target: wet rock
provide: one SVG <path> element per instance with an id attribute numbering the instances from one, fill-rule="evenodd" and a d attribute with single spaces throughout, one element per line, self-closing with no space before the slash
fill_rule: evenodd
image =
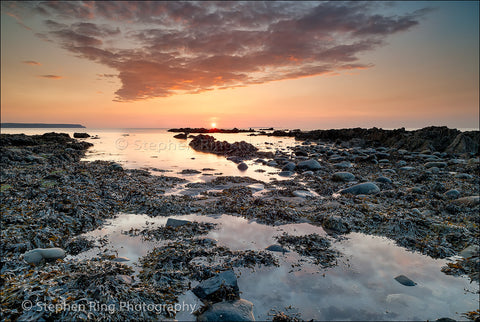
<path id="1" fill-rule="evenodd" d="M 436 174 L 440 173 L 440 169 L 437 167 L 431 167 L 430 170 L 430 172 Z"/>
<path id="2" fill-rule="evenodd" d="M 277 174 L 280 176 L 285 177 L 289 177 L 295 174 L 293 173 L 295 172 L 289 171 L 282 171 Z"/>
<path id="3" fill-rule="evenodd" d="M 264 190 L 264 185 L 260 183 L 256 183 L 258 184 L 252 184 L 247 187 L 250 188 L 255 191 L 259 191 Z"/>
<path id="4" fill-rule="evenodd" d="M 457 204 L 471 206 L 480 204 L 480 196 L 466 196 L 468 197 L 464 197 L 453 200 L 453 202 Z"/>
<path id="5" fill-rule="evenodd" d="M 282 171 L 292 171 L 294 170 L 296 166 L 294 162 L 289 162 L 282 167 Z"/>
<path id="6" fill-rule="evenodd" d="M 276 244 L 274 244 L 265 248 L 265 250 L 276 252 L 283 252 L 281 253 L 289 252 L 289 250 L 285 248 L 280 245 Z"/>
<path id="7" fill-rule="evenodd" d="M 276 167 L 278 164 L 276 161 L 272 160 L 268 162 L 267 161 L 267 165 L 271 167 Z"/>
<path id="8" fill-rule="evenodd" d="M 126 257 L 116 257 L 112 259 L 111 260 L 111 261 L 116 262 L 125 262 L 130 261 L 130 259 Z"/>
<path id="9" fill-rule="evenodd" d="M 365 194 L 372 194 L 380 192 L 380 190 L 378 186 L 371 182 L 368 182 L 364 183 L 358 184 L 348 188 L 340 190 L 339 193 L 342 194 L 352 194 L 356 195 Z"/>
<path id="10" fill-rule="evenodd" d="M 464 258 L 469 258 L 475 256 L 479 256 L 480 247 L 477 245 L 470 245 L 458 254 Z"/>
<path id="11" fill-rule="evenodd" d="M 185 169 L 180 172 L 178 173 L 180 174 L 184 174 L 182 175 L 189 174 L 198 174 L 202 172 L 197 170 L 191 169 Z"/>
<path id="12" fill-rule="evenodd" d="M 459 191 L 455 189 L 451 189 L 444 193 L 445 196 L 450 199 L 456 199 L 460 196 L 460 192 Z"/>
<path id="13" fill-rule="evenodd" d="M 456 322 L 456 320 L 446 317 L 443 317 L 438 319 L 437 318 L 436 322 Z"/>
<path id="14" fill-rule="evenodd" d="M 395 276 L 395 280 L 401 284 L 407 286 L 414 286 L 417 284 L 409 278 L 404 275 L 400 275 L 396 277 Z"/>
<path id="15" fill-rule="evenodd" d="M 342 162 L 333 164 L 334 167 L 339 168 L 351 168 L 352 166 L 353 165 L 349 162 L 346 161 Z"/>
<path id="16" fill-rule="evenodd" d="M 117 274 L 117 279 L 125 284 L 132 284 L 133 282 L 132 276 L 131 278 L 130 276 L 123 274 L 119 274 L 118 276 Z"/>
<path id="17" fill-rule="evenodd" d="M 236 167 L 241 171 L 244 171 L 248 169 L 248 167 L 246 163 L 242 162 Z"/>
<path id="18" fill-rule="evenodd" d="M 297 168 L 304 169 L 313 170 L 317 170 L 321 169 L 321 166 L 318 161 L 311 159 L 303 161 L 302 161 L 297 164 Z"/>
<path id="19" fill-rule="evenodd" d="M 348 222 L 340 216 L 332 215 L 331 216 L 327 216 L 323 221 L 323 226 L 327 229 L 332 230 L 333 232 L 342 234 L 350 232 L 350 226 Z"/>
<path id="20" fill-rule="evenodd" d="M 292 192 L 294 196 L 304 198 L 311 197 L 315 197 L 315 196 L 312 192 L 304 190 L 297 190 Z"/>
<path id="21" fill-rule="evenodd" d="M 228 159 L 227 160 L 231 161 L 237 164 L 241 163 L 242 162 L 242 158 L 238 156 L 230 156 L 226 158 Z"/>
<path id="22" fill-rule="evenodd" d="M 174 138 L 181 139 L 186 139 L 188 138 L 188 134 L 187 133 L 181 134 L 182 133 L 175 135 L 174 134 Z"/>
<path id="23" fill-rule="evenodd" d="M 415 168 L 416 167 L 408 166 L 402 166 L 404 167 L 400 167 L 399 170 L 408 171 L 414 170 Z"/>
<path id="24" fill-rule="evenodd" d="M 50 260 L 63 259 L 66 255 L 64 250 L 60 248 L 49 248 L 41 249 L 43 248 L 38 248 L 27 252 L 23 255 L 23 259 L 28 263 L 33 264 L 38 264 L 43 260 Z"/>
<path id="25" fill-rule="evenodd" d="M 384 177 L 379 177 L 374 181 L 382 183 L 386 183 L 390 184 L 392 183 L 391 179 Z"/>
<path id="26" fill-rule="evenodd" d="M 295 155 L 298 156 L 303 156 L 308 157 L 308 152 L 301 150 L 297 150 L 296 152 L 295 150 Z"/>
<path id="27" fill-rule="evenodd" d="M 442 168 L 447 167 L 447 163 L 445 162 L 438 162 L 434 161 L 432 162 L 428 162 L 424 164 L 426 165 L 423 165 L 427 168 L 431 168 L 433 167 Z"/>
<path id="28" fill-rule="evenodd" d="M 248 156 L 256 156 L 258 149 L 251 144 L 244 141 L 232 143 L 218 141 L 212 136 L 200 134 L 193 138 L 193 140 L 189 144 L 194 150 L 213 153 L 222 155 L 247 157 Z"/>
<path id="29" fill-rule="evenodd" d="M 467 132 L 459 133 L 451 143 L 445 150 L 446 152 L 451 153 L 463 153 L 467 152 L 474 153 L 479 153 L 479 138 L 478 131 L 471 131 Z"/>
<path id="30" fill-rule="evenodd" d="M 233 270 L 229 270 L 220 273 L 208 279 L 203 281 L 191 291 L 199 298 L 203 300 L 207 299 L 211 299 L 217 297 L 222 291 L 226 290 L 238 294 L 239 290 L 236 276 Z"/>
<path id="31" fill-rule="evenodd" d="M 239 299 L 234 301 L 220 302 L 212 305 L 204 312 L 197 317 L 197 321 L 255 321 L 253 313 L 253 303 L 243 299 Z"/>
<path id="32" fill-rule="evenodd" d="M 86 133 L 79 133 L 75 132 L 73 135 L 74 138 L 86 138 L 90 137 L 90 135 Z"/>
<path id="33" fill-rule="evenodd" d="M 123 165 L 121 165 L 118 163 L 113 163 L 108 167 L 112 170 L 117 171 L 122 171 L 124 170 L 122 166 Z"/>
<path id="34" fill-rule="evenodd" d="M 351 173 L 347 172 L 337 172 L 332 175 L 332 180 L 335 181 L 342 181 L 344 182 L 353 181 L 355 180 L 355 176 Z"/>
<path id="35" fill-rule="evenodd" d="M 473 177 L 472 175 L 465 173 L 457 173 L 455 176 L 455 178 L 460 179 L 472 179 Z"/>
<path id="36" fill-rule="evenodd" d="M 168 227 L 176 227 L 174 228 L 181 226 L 189 224 L 191 224 L 191 222 L 186 220 L 181 220 L 170 218 L 168 218 L 165 226 Z"/>

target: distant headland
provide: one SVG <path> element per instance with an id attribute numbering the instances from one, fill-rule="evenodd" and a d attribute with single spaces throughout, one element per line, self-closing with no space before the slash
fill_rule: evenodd
<path id="1" fill-rule="evenodd" d="M 80 124 L 57 124 L 37 123 L 1 123 L 0 127 L 3 128 L 86 128 L 86 127 Z"/>

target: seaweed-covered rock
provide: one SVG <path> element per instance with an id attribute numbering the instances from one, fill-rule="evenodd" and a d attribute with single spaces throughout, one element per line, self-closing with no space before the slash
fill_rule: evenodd
<path id="1" fill-rule="evenodd" d="M 204 135 L 200 134 L 193 138 L 189 145 L 195 150 L 205 152 L 213 153 L 222 155 L 233 156 L 240 156 L 244 157 L 253 156 L 257 154 L 258 149 L 251 144 L 244 141 L 236 142 L 232 144 L 225 141 L 218 141 L 213 137 L 208 135 Z"/>

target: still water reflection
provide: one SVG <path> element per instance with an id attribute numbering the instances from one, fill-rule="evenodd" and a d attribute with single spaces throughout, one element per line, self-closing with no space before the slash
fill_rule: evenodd
<path id="1" fill-rule="evenodd" d="M 440 270 L 447 260 L 436 260 L 420 254 L 407 251 L 397 246 L 389 239 L 356 233 L 350 233 L 345 240 L 338 241 L 332 240 L 334 248 L 342 253 L 337 266 L 326 269 L 313 265 L 308 259 L 293 252 L 284 254 L 272 253 L 279 259 L 280 267 L 264 267 L 253 270 L 244 268 L 236 269 L 241 296 L 254 304 L 254 313 L 257 320 L 271 319 L 271 310 L 286 311 L 286 307 L 293 307 L 287 310 L 292 313 L 298 312 L 304 320 L 432 320 L 442 317 L 461 319 L 461 313 L 476 309 L 478 305 L 478 295 L 471 293 L 479 288 L 462 277 L 454 277 L 443 274 Z M 233 250 L 261 250 L 275 242 L 274 237 L 285 232 L 295 235 L 315 233 L 326 236 L 322 228 L 305 223 L 276 226 L 268 226 L 230 215 L 212 216 L 187 215 L 171 217 L 201 222 L 214 222 L 219 224 L 217 229 L 210 232 L 207 236 L 218 240 L 218 245 L 224 245 Z M 133 228 L 157 227 L 166 223 L 167 218 L 163 217 L 151 218 L 145 215 L 121 214 L 100 229 L 85 235 L 93 238 L 108 237 L 108 243 L 106 247 L 117 251 L 119 256 L 126 256 L 132 260 L 128 264 L 135 265 L 137 259 L 164 242 L 145 242 L 139 237 L 131 237 L 120 233 Z M 401 274 L 406 275 L 418 284 L 413 287 L 407 287 L 395 281 L 394 277 Z M 189 290 L 179 301 L 201 304 Z M 184 314 L 176 315 L 178 320 L 194 320 L 194 316 Z M 79 257 L 90 257 L 99 252 L 95 249 L 79 255 Z M 300 268 L 291 266 L 301 262 Z"/>

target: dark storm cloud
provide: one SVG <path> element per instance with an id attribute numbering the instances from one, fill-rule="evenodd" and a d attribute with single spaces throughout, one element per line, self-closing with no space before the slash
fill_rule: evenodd
<path id="1" fill-rule="evenodd" d="M 179 93 L 196 93 L 217 88 L 229 88 L 278 80 L 318 75 L 349 69 L 361 69 L 373 67 L 370 62 L 360 62 L 357 57 L 360 52 L 370 51 L 383 44 L 387 37 L 398 32 L 405 31 L 418 24 L 426 9 L 407 14 L 391 16 L 381 13 L 382 6 L 374 3 L 360 2 L 145 2 L 103 2 L 39 2 L 31 8 L 45 16 L 45 23 L 49 30 L 48 34 L 66 49 L 82 57 L 101 63 L 117 70 L 122 86 L 116 93 L 118 101 L 128 101 L 167 96 Z"/>

